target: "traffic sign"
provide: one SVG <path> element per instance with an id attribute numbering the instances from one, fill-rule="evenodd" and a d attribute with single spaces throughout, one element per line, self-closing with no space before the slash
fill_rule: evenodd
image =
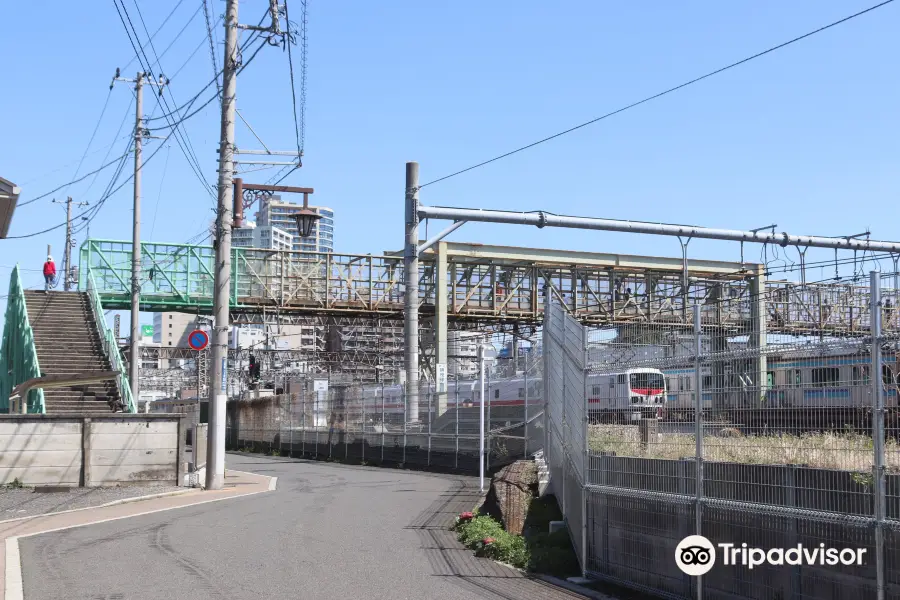
<path id="1" fill-rule="evenodd" d="M 188 339 L 189 346 L 196 351 L 202 351 L 208 346 L 209 342 L 208 334 L 204 331 L 200 330 L 194 330 L 189 334 Z"/>

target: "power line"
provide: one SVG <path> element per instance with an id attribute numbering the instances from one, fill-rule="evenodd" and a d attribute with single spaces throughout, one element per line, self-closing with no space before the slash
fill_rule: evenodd
<path id="1" fill-rule="evenodd" d="M 895 0 L 886 0 L 880 3 L 780 44 L 676 86 L 668 89 L 618 109 L 560 132 L 479 163 L 420 185 L 419 189 L 448 179 L 500 160 L 580 129 L 679 90 L 763 56 L 846 22 L 892 3 Z"/>
<path id="2" fill-rule="evenodd" d="M 184 152 L 189 163 L 192 163 L 192 168 L 209 195 L 213 196 L 210 185 L 205 179 L 202 174 L 202 168 L 198 159 L 194 148 L 186 131 L 182 130 L 181 132 L 175 132 L 176 141 Z M 157 99 L 157 104 L 162 100 L 166 110 L 172 110 L 165 98 L 165 93 L 168 92 L 171 97 L 174 104 L 177 105 L 173 93 L 170 89 L 162 88 Z M 135 0 L 133 0 L 134 5 L 145 33 L 149 36 L 148 30 L 139 6 Z M 160 63 L 161 57 L 157 52 L 151 38 L 148 42 L 153 53 L 157 60 L 155 64 L 162 68 Z M 124 4 L 124 0 L 119 0 L 122 2 L 122 6 L 136 39 L 139 37 L 132 23 L 127 10 Z M 149 58 L 142 49 L 143 56 L 149 64 Z M 147 70 L 153 78 L 152 65 Z M 192 20 L 199 11 L 200 6 L 191 18 Z"/>
<path id="3" fill-rule="evenodd" d="M 112 88 L 109 90 L 99 117 L 94 127 L 88 143 L 83 153 L 76 169 L 73 175 L 73 178 L 77 176 L 90 149 L 109 104 L 112 92 Z M 69 185 L 65 187 L 68 189 Z"/>
<path id="4" fill-rule="evenodd" d="M 151 62 L 144 49 L 140 45 L 140 39 L 123 0 L 113 0 L 115 6 L 130 43 L 138 57 L 142 70 L 155 79 L 151 67 Z M 187 143 L 183 143 L 176 126 L 173 130 L 176 140 L 189 165 L 203 185 L 208 194 L 212 195 L 206 181 L 203 177 L 199 164 L 195 164 L 196 157 L 193 153 L 188 151 Z M 163 94 L 155 100 L 166 105 L 166 111 L 171 110 Z M 148 39 L 148 43 L 156 54 L 152 41 Z M 139 15 L 141 10 L 137 7 Z M 121 11 L 119 7 L 121 2 Z M 134 39 L 131 38 L 134 33 Z"/>
<path id="5" fill-rule="evenodd" d="M 212 24 L 211 25 L 209 6 L 208 0 L 203 0 L 203 6 L 209 43 L 210 56 L 216 83 L 217 95 L 221 100 L 221 86 L 218 80 L 218 75 L 219 71 L 215 54 L 215 43 Z"/>
<path id="6" fill-rule="evenodd" d="M 167 149 L 166 158 L 164 165 L 159 187 L 158 194 L 157 202 L 154 210 L 154 214 L 149 237 L 152 239 L 153 235 L 155 231 L 155 225 L 157 217 L 162 192 L 170 154 L 169 149 Z"/>
<path id="7" fill-rule="evenodd" d="M 297 105 L 297 99 L 295 87 L 292 53 L 291 49 L 293 44 L 291 39 L 289 14 L 288 11 L 288 1 L 284 1 L 285 18 L 287 22 L 288 34 L 286 42 L 288 55 L 289 69 L 292 96 L 293 114 L 295 129 L 295 134 L 298 157 L 298 162 L 302 162 L 302 147 L 300 130 L 300 126 L 298 122 Z M 306 5 L 305 1 L 301 0 L 303 7 L 303 19 L 302 34 L 305 38 L 305 29 L 306 15 L 305 13 Z"/>
<path id="8" fill-rule="evenodd" d="M 157 29 L 149 38 L 148 43 L 157 35 L 170 19 L 185 0 L 179 0 L 175 6 L 170 12 Z M 135 51 L 135 55 L 122 69 L 123 71 L 129 67 L 133 63 L 135 59 L 139 58 L 137 50 Z"/>
<path id="9" fill-rule="evenodd" d="M 126 154 L 106 163 L 97 169 L 69 182 L 61 185 L 46 193 L 25 202 L 18 204 L 17 207 L 25 206 L 50 195 L 72 184 L 77 183 L 105 169 L 126 156 Z"/>

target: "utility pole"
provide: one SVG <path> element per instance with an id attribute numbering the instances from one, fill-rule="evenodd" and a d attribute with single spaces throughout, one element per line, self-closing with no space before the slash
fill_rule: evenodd
<path id="1" fill-rule="evenodd" d="M 73 199 L 68 196 L 66 201 L 58 201 L 54 198 L 51 203 L 60 204 L 65 204 L 66 208 L 66 239 L 64 249 L 62 269 L 64 291 L 71 291 L 72 278 L 71 250 L 74 245 L 74 241 L 72 238 L 72 209 Z M 76 205 L 80 207 L 88 206 L 89 202 L 80 202 Z"/>
<path id="2" fill-rule="evenodd" d="M 140 382 L 140 339 L 141 335 L 139 318 L 141 285 L 140 281 L 141 259 L 140 222 L 140 205 L 142 162 L 142 143 L 145 135 L 149 134 L 143 123 L 143 84 L 157 85 L 162 96 L 162 89 L 168 81 L 161 75 L 158 82 L 146 77 L 146 73 L 139 71 L 134 79 L 121 78 L 119 69 L 117 69 L 110 88 L 118 81 L 135 84 L 136 104 L 136 111 L 134 131 L 134 144 L 133 213 L 132 260 L 131 287 L 131 322 L 129 375 L 132 398 L 137 405 L 139 400 Z"/>
<path id="3" fill-rule="evenodd" d="M 238 25 L 238 0 L 227 0 L 225 24 L 225 48 L 219 157 L 218 204 L 216 227 L 214 305 L 211 347 L 209 418 L 206 481 L 206 488 L 210 490 L 223 489 L 225 476 L 225 426 L 227 394 L 227 334 L 230 322 L 229 303 L 231 260 L 231 237 L 233 192 L 234 128 L 236 92 Z"/>
<path id="4" fill-rule="evenodd" d="M 236 91 L 238 67 L 238 29 L 270 33 L 269 42 L 273 36 L 285 36 L 288 32 L 282 32 L 279 23 L 279 8 L 277 0 L 270 0 L 271 23 L 268 27 L 240 25 L 238 18 L 238 0 L 226 0 L 225 29 L 225 53 L 223 67 L 218 183 L 218 202 L 216 228 L 212 334 L 210 344 L 211 357 L 209 391 L 209 419 L 206 482 L 206 488 L 210 490 L 223 489 L 225 476 L 225 440 L 227 387 L 227 348 L 230 323 L 229 306 L 231 283 L 231 231 L 234 224 L 233 212 L 234 198 L 234 169 L 236 152 L 235 141 Z M 269 161 L 255 164 L 280 164 Z M 297 155 L 297 167 L 301 157 Z"/>

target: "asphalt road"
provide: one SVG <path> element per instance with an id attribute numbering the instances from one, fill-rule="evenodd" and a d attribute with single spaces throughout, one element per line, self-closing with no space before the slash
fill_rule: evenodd
<path id="1" fill-rule="evenodd" d="M 453 548 L 452 533 L 445 530 L 448 520 L 475 497 L 460 493 L 462 478 L 402 471 L 229 455 L 227 468 L 278 476 L 277 491 L 20 539 L 25 599 L 156 600 L 161 598 L 204 599 L 296 598 L 306 600 L 352 598 L 379 600 L 422 599 L 458 600 L 526 597 L 560 598 L 555 591 L 524 589 L 532 583 L 510 569 L 472 556 L 467 550 Z M 461 578 L 461 568 L 471 576 Z"/>

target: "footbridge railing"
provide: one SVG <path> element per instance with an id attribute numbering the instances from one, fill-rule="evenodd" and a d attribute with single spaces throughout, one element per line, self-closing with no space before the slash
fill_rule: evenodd
<path id="1" fill-rule="evenodd" d="M 11 272 L 0 358 L 0 413 L 9 413 L 12 408 L 9 403 L 10 394 L 15 386 L 28 380 L 41 376 L 34 335 L 28 316 L 23 286 L 18 265 Z M 17 407 L 16 412 L 45 413 L 43 389 L 32 389 L 26 395 L 24 411 Z"/>

